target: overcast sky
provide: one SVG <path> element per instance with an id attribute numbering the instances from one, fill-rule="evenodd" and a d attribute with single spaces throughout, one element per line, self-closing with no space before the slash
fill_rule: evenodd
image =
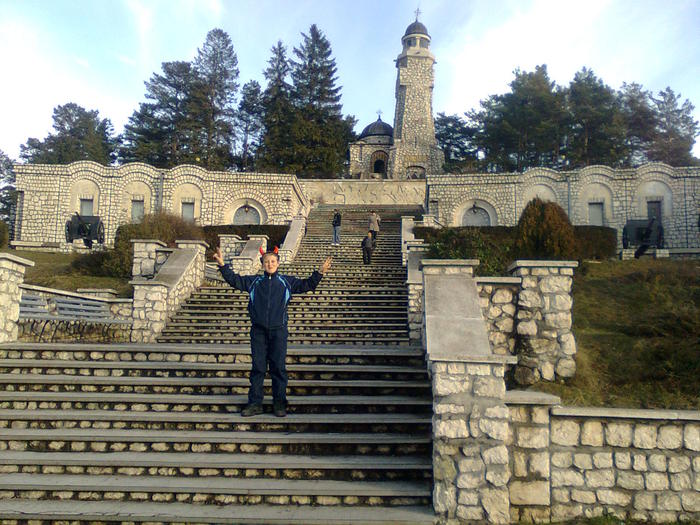
<path id="1" fill-rule="evenodd" d="M 382 110 L 384 120 L 393 124 L 395 71 L 394 61 L 401 48 L 400 39 L 420 3 L 420 20 L 428 27 L 436 60 L 433 112 L 461 113 L 478 107 L 479 101 L 491 94 L 506 92 L 516 67 L 529 72 L 538 64 L 547 64 L 551 79 L 566 86 L 581 67 L 589 67 L 612 88 L 618 89 L 623 82 L 637 82 L 655 93 L 669 86 L 696 105 L 695 118 L 700 118 L 700 0 L 347 0 L 0 0 L 0 149 L 15 159 L 28 137 L 45 138 L 51 129 L 53 107 L 71 101 L 111 119 L 118 134 L 145 94 L 144 84 L 164 61 L 192 60 L 210 30 L 218 26 L 229 33 L 238 56 L 241 85 L 252 78 L 260 82 L 272 47 L 280 38 L 289 50 L 300 43 L 301 35 L 315 22 L 330 41 L 338 69 L 344 112 L 358 118 L 357 132 L 376 119 L 376 110 Z M 700 157 L 700 145 L 696 142 L 694 153 Z"/>

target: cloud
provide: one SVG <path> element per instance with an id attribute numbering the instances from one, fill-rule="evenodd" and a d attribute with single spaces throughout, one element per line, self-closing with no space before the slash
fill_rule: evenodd
<path id="1" fill-rule="evenodd" d="M 138 62 L 132 58 L 123 54 L 117 53 L 114 57 L 121 63 L 130 66 L 134 66 Z"/>

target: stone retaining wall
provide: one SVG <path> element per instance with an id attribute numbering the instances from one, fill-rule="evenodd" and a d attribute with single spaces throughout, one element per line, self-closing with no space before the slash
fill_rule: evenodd
<path id="1" fill-rule="evenodd" d="M 0 253 L 0 343 L 11 342 L 17 340 L 18 334 L 19 304 L 21 299 L 21 291 L 20 287 L 24 280 L 24 275 L 26 268 L 34 266 L 33 262 L 10 254 Z"/>
<path id="2" fill-rule="evenodd" d="M 522 279 L 505 277 L 476 277 L 475 281 L 479 295 L 480 304 L 486 324 L 492 352 L 498 355 L 515 355 L 516 338 L 515 327 L 515 318 Z"/>

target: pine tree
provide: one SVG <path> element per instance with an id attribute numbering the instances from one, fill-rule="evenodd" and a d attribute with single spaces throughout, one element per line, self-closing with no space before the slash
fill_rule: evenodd
<path id="1" fill-rule="evenodd" d="M 443 113 L 439 113 L 435 119 L 435 125 L 436 139 L 439 147 L 443 150 L 445 157 L 445 164 L 444 169 L 448 172 L 461 172 L 467 169 L 473 169 L 474 161 L 476 159 L 473 142 L 474 129 L 470 127 L 466 120 L 458 115 L 450 115 L 448 116 Z"/>
<path id="2" fill-rule="evenodd" d="M 330 42 L 315 24 L 310 27 L 309 34 L 302 34 L 302 42 L 294 51 L 295 60 L 291 62 L 291 75 L 293 82 L 292 101 L 301 118 L 294 118 L 291 130 L 295 145 L 294 158 L 291 168 L 301 176 L 312 177 L 337 177 L 343 172 L 347 148 L 347 138 L 353 131 L 346 129 L 352 120 L 344 119 L 342 113 L 340 86 L 337 86 L 337 68 L 332 54 Z"/>
<path id="3" fill-rule="evenodd" d="M 614 91 L 594 75 L 593 71 L 584 67 L 581 71 L 577 72 L 568 89 L 568 106 L 572 123 L 566 151 L 567 161 L 571 167 L 581 167 L 593 164 L 601 164 L 617 167 L 622 165 L 627 155 L 625 119 L 620 107 L 620 102 Z"/>
<path id="4" fill-rule="evenodd" d="M 291 86 L 288 82 L 290 67 L 285 48 L 280 40 L 271 50 L 271 55 L 264 73 L 267 85 L 263 95 L 263 128 L 260 148 L 259 148 L 257 165 L 259 169 L 282 173 L 290 173 L 294 152 L 294 147 L 291 135 L 292 126 L 297 114 L 291 100 Z"/>
<path id="5" fill-rule="evenodd" d="M 199 49 L 193 65 L 197 78 L 193 91 L 193 118 L 202 124 L 201 134 L 202 146 L 200 154 L 203 165 L 208 169 L 223 169 L 233 165 L 235 99 L 238 88 L 238 61 L 229 35 L 221 29 L 212 29 L 207 35 L 204 45 Z"/>
<path id="6" fill-rule="evenodd" d="M 681 94 L 676 95 L 671 88 L 667 87 L 664 91 L 660 91 L 657 97 L 652 97 L 655 106 L 656 118 L 656 133 L 647 153 L 649 160 L 664 162 L 672 166 L 688 166 L 700 164 L 699 160 L 692 155 L 692 149 L 695 139 L 699 133 L 698 121 L 694 120 L 693 115 L 694 106 L 686 99 L 680 106 Z"/>
<path id="7" fill-rule="evenodd" d="M 241 94 L 241 100 L 238 108 L 236 122 L 241 144 L 239 166 L 244 172 L 253 166 L 253 162 L 256 151 L 260 143 L 260 135 L 263 125 L 263 117 L 264 111 L 262 90 L 258 82 L 253 80 L 248 82 L 243 86 Z"/>
<path id="8" fill-rule="evenodd" d="M 626 132 L 627 157 L 624 164 L 631 167 L 640 165 L 647 161 L 647 151 L 654 140 L 656 134 L 657 118 L 650 93 L 639 84 L 635 83 L 628 84 L 624 82 L 618 94 L 621 110 L 625 120 Z"/>
<path id="9" fill-rule="evenodd" d="M 100 119 L 98 110 L 87 110 L 74 103 L 68 103 L 57 107 L 53 110 L 53 126 L 56 133 L 51 133 L 43 140 L 29 138 L 26 144 L 20 147 L 20 157 L 25 161 L 32 163 L 65 164 L 82 160 L 90 160 L 106 165 L 110 164 L 115 160 L 118 147 L 118 140 L 114 135 L 113 127 L 109 119 Z"/>
<path id="10" fill-rule="evenodd" d="M 146 84 L 146 99 L 151 102 L 142 103 L 130 118 L 123 135 L 123 144 L 121 155 L 122 161 L 142 161 L 161 168 L 170 168 L 183 163 L 196 163 L 195 147 L 194 143 L 198 137 L 196 130 L 199 125 L 192 117 L 192 93 L 196 78 L 189 62 L 167 62 L 162 64 L 163 75 L 155 74 Z"/>
<path id="11" fill-rule="evenodd" d="M 15 181 L 15 177 L 12 160 L 0 149 L 0 220 L 9 224 L 11 210 L 16 200 Z"/>

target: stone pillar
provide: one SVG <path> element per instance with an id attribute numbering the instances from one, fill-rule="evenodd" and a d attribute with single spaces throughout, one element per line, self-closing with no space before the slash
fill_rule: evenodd
<path id="1" fill-rule="evenodd" d="M 306 218 L 300 215 L 293 218 L 290 225 L 288 232 L 282 245 L 279 251 L 280 263 L 291 263 L 294 259 L 305 234 L 306 224 Z"/>
<path id="2" fill-rule="evenodd" d="M 224 261 L 226 262 L 239 254 L 239 246 L 246 244 L 238 235 L 228 234 L 219 234 L 219 244 Z"/>
<path id="3" fill-rule="evenodd" d="M 0 343 L 17 341 L 18 333 L 19 305 L 21 298 L 21 291 L 20 286 L 24 281 L 24 276 L 26 268 L 34 266 L 35 262 L 6 253 L 0 253 Z"/>
<path id="4" fill-rule="evenodd" d="M 556 379 L 573 377 L 576 369 L 574 358 L 576 351 L 576 345 L 573 333 L 571 332 L 573 299 L 571 293 L 574 269 L 579 265 L 576 261 L 539 261 L 517 260 L 507 269 L 515 276 L 522 278 L 522 289 L 519 295 L 516 322 L 518 364 L 515 374 L 515 380 L 523 385 L 533 384 L 541 380 L 552 381 Z"/>
<path id="5" fill-rule="evenodd" d="M 232 258 L 230 263 L 233 270 L 237 273 L 245 275 L 251 275 L 256 273 L 261 269 L 260 250 L 266 251 L 268 236 L 264 235 L 249 235 L 248 240 L 242 252 L 237 256 Z"/>
<path id="6" fill-rule="evenodd" d="M 409 334 L 410 344 L 418 344 L 422 343 L 423 306 L 423 277 L 420 268 L 421 261 L 427 249 L 422 240 L 407 242 L 407 264 L 408 312 Z"/>
<path id="7" fill-rule="evenodd" d="M 448 520 L 456 519 L 460 522 L 483 521 L 490 523 L 508 523 L 510 519 L 510 503 L 508 485 L 510 476 L 509 455 L 506 443 L 509 433 L 509 414 L 504 400 L 506 391 L 504 377 L 506 363 L 515 359 L 509 356 L 485 356 L 481 358 L 466 357 L 459 360 L 429 360 L 433 391 L 433 466 L 434 482 L 433 503 L 435 512 Z"/>
<path id="8" fill-rule="evenodd" d="M 135 239 L 131 240 L 133 252 L 132 277 L 152 277 L 156 272 L 156 261 L 157 257 L 156 252 L 159 248 L 167 248 L 166 243 L 155 239 Z"/>
<path id="9" fill-rule="evenodd" d="M 401 216 L 401 235 L 402 257 L 402 264 L 405 266 L 407 263 L 408 255 L 408 251 L 407 242 L 415 240 L 414 229 L 415 220 L 413 216 Z"/>
<path id="10" fill-rule="evenodd" d="M 204 280 L 205 275 L 206 257 L 206 251 L 209 247 L 208 243 L 202 240 L 176 240 L 176 248 L 193 249 L 197 252 L 195 264 L 195 268 L 194 283 L 196 287 L 200 286 Z"/>
<path id="11" fill-rule="evenodd" d="M 155 342 L 157 335 L 164 329 L 167 318 L 167 302 L 169 289 L 167 285 L 161 282 L 153 281 L 132 281 L 134 292 L 132 315 L 133 322 L 132 337 L 132 342 L 139 343 L 148 343 Z"/>

